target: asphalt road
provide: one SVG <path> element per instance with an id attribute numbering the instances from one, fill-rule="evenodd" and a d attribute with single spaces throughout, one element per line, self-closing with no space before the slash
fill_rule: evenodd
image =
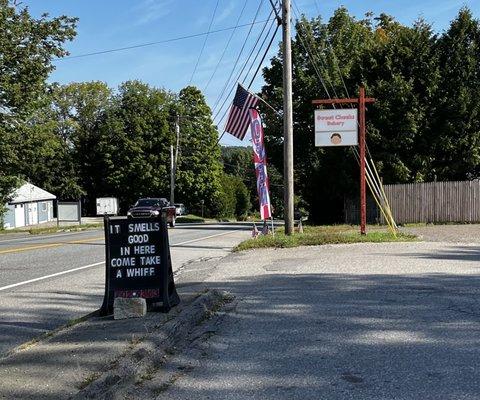
<path id="1" fill-rule="evenodd" d="M 81 232 L 36 236 L 22 235 L 6 235 L 0 238 L 0 355 L 15 347 L 65 323 L 72 319 L 80 317 L 99 308 L 102 302 L 104 287 L 104 264 L 105 252 L 103 230 L 94 230 Z M 249 225 L 223 225 L 182 226 L 169 230 L 173 268 L 178 274 L 184 265 L 198 259 L 221 257 L 228 253 L 232 247 L 249 236 Z"/>
<path id="2" fill-rule="evenodd" d="M 159 395 L 150 397 L 142 392 L 131 399 L 149 398 L 174 400 L 201 399 L 242 399 L 417 400 L 478 400 L 480 396 L 480 277 L 479 273 L 480 249 L 478 244 L 436 242 L 338 245 L 287 249 L 269 249 L 236 253 L 226 257 L 204 283 L 211 288 L 227 290 L 236 296 L 236 308 L 222 316 L 222 323 L 213 323 L 205 329 L 206 335 L 193 343 L 191 350 L 180 354 L 170 362 L 174 376 L 167 390 L 160 372 L 147 384 Z"/>

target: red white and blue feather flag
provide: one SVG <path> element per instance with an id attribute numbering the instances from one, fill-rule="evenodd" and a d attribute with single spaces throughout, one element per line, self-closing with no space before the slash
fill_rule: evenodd
<path id="1" fill-rule="evenodd" d="M 229 113 L 226 125 L 224 131 L 236 137 L 241 140 L 243 140 L 248 130 L 250 123 L 250 117 L 249 110 L 256 107 L 260 99 L 238 84 L 235 96 L 231 107 Z"/>
<path id="2" fill-rule="evenodd" d="M 254 163 L 257 180 L 257 191 L 259 199 L 260 216 L 262 220 L 265 220 L 272 217 L 271 202 L 269 192 L 269 181 L 267 171 L 267 159 L 264 141 L 264 134 L 260 115 L 256 109 L 250 109 L 249 113 L 251 121 L 251 130 L 254 158 Z"/>

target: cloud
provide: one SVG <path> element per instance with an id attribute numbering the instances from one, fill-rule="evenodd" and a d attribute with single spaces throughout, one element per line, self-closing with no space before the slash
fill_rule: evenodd
<path id="1" fill-rule="evenodd" d="M 219 23 L 225 20 L 232 15 L 232 13 L 235 9 L 235 1 L 230 1 L 226 7 L 221 11 L 215 19 L 215 23 Z"/>
<path id="2" fill-rule="evenodd" d="M 136 21 L 136 25 L 144 25 L 154 21 L 156 21 L 170 14 L 171 10 L 171 6 L 174 1 L 172 0 L 143 0 L 140 5 L 137 5 L 134 9 L 136 14 L 138 14 L 138 17 Z"/>

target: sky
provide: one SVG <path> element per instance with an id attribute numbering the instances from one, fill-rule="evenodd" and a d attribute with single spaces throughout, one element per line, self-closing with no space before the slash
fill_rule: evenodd
<path id="1" fill-rule="evenodd" d="M 137 79 L 154 86 L 177 92 L 191 83 L 201 89 L 214 112 L 215 120 L 221 130 L 225 122 L 222 118 L 231 102 L 237 76 L 253 45 L 271 11 L 270 1 L 264 0 L 22 0 L 22 5 L 27 6 L 35 18 L 46 12 L 53 17 L 63 15 L 78 17 L 77 37 L 65 46 L 73 57 L 55 61 L 56 70 L 52 74 L 49 80 L 63 83 L 90 81 L 103 81 L 113 88 L 128 80 Z M 343 5 L 357 18 L 362 18 L 369 10 L 376 14 L 384 12 L 393 16 L 401 23 L 410 25 L 419 17 L 426 19 L 437 33 L 444 31 L 463 5 L 469 7 L 476 18 L 480 18 L 480 0 L 293 0 L 298 9 L 308 17 L 320 15 L 327 20 L 335 9 Z M 90 56 L 82 56 L 89 53 L 145 44 L 208 32 L 212 33 L 190 38 Z M 263 65 L 268 65 L 270 58 L 277 53 L 281 35 L 280 29 Z M 229 135 L 225 134 L 220 143 L 224 145 L 247 145 Z M 252 91 L 262 87 L 262 77 L 259 73 L 252 86 Z M 253 25 L 248 41 L 246 39 L 251 26 L 241 26 L 252 22 L 258 9 L 257 24 Z M 241 76 L 248 84 L 255 68 L 245 78 L 248 67 Z M 240 61 L 228 84 L 228 80 L 237 57 Z M 241 55 L 240 50 L 246 41 L 245 47 Z M 216 31 L 237 26 L 235 29 Z"/>

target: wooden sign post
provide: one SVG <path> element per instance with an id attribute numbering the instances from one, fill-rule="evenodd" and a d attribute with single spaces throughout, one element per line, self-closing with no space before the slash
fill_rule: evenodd
<path id="1" fill-rule="evenodd" d="M 366 104 L 375 102 L 375 98 L 365 98 L 365 88 L 360 85 L 359 92 L 359 98 L 327 99 L 314 100 L 311 102 L 315 105 L 356 104 L 358 107 L 358 140 L 360 160 L 360 232 L 362 235 L 366 234 L 366 153 L 366 133 L 365 122 L 366 124 L 365 116 Z"/>

